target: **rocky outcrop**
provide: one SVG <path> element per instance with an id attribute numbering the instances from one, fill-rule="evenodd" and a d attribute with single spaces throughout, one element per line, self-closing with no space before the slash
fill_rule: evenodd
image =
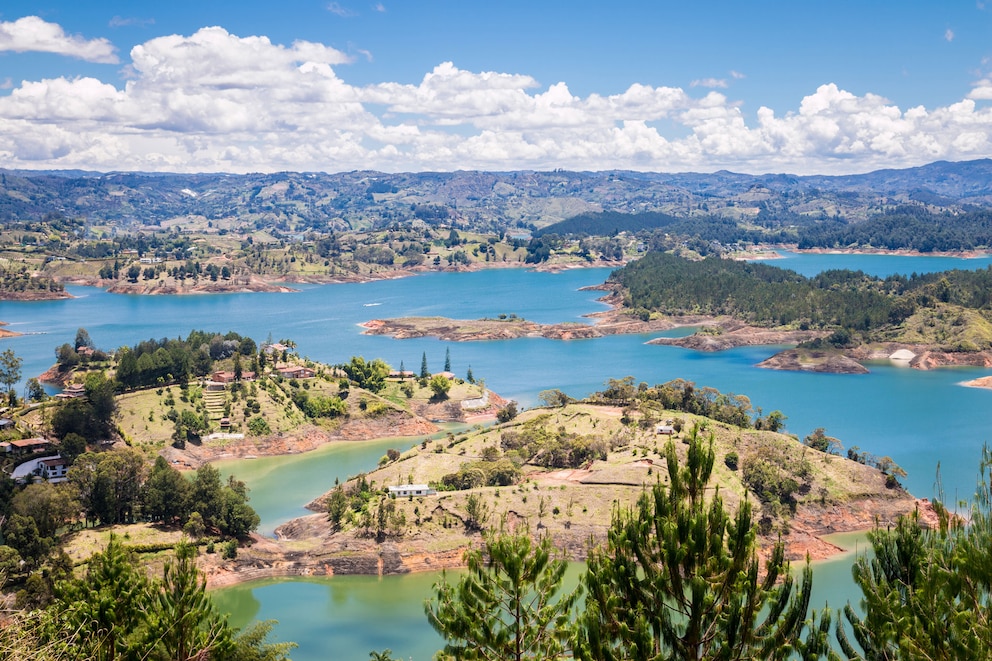
<path id="1" fill-rule="evenodd" d="M 870 371 L 858 362 L 837 351 L 791 349 L 779 353 L 759 363 L 758 366 L 766 369 L 844 374 L 866 374 Z"/>

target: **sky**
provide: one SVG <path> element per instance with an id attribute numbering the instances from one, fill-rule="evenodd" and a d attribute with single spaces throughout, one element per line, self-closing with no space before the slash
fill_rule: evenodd
<path id="1" fill-rule="evenodd" d="M 496 2 L 413 0 L 174 0 L 154 3 L 134 0 L 4 0 L 0 5 L 0 168 L 186 172 L 542 170 L 704 172 L 843 174 L 992 157 L 992 0 L 835 0 L 669 1 L 503 0 Z"/>

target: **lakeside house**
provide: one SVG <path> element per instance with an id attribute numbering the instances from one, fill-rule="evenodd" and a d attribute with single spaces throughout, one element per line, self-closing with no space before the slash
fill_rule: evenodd
<path id="1" fill-rule="evenodd" d="M 403 484 L 405 485 L 391 486 L 388 487 L 390 495 L 396 497 L 402 497 L 425 496 L 436 495 L 437 491 L 424 484 Z"/>
<path id="2" fill-rule="evenodd" d="M 288 346 L 280 343 L 264 344 L 262 349 L 264 353 L 269 354 L 281 354 L 289 350 L 291 348 Z"/>
<path id="3" fill-rule="evenodd" d="M 57 398 L 64 399 L 73 399 L 83 397 L 85 394 L 85 386 L 80 383 L 72 383 L 66 385 L 61 392 L 56 395 Z"/>
<path id="4" fill-rule="evenodd" d="M 211 378 L 215 382 L 224 384 L 228 383 L 232 383 L 236 381 L 234 371 L 218 371 L 213 373 Z M 241 381 L 254 381 L 256 376 L 255 372 L 251 371 L 243 371 L 241 375 Z"/>
<path id="5" fill-rule="evenodd" d="M 5 451 L 16 456 L 21 456 L 35 452 L 46 450 L 50 447 L 50 442 L 43 438 L 38 437 L 34 438 L 13 440 L 6 444 L 8 446 Z"/>
<path id="6" fill-rule="evenodd" d="M 36 477 L 40 477 L 52 483 L 59 483 L 67 480 L 68 468 L 68 462 L 59 455 L 50 455 L 27 461 L 14 468 L 10 477 L 17 481 L 29 481 Z"/>
<path id="7" fill-rule="evenodd" d="M 418 375 L 412 371 L 408 370 L 399 371 L 401 370 L 392 370 L 389 374 L 389 379 L 401 379 L 414 378 Z"/>
<path id="8" fill-rule="evenodd" d="M 276 369 L 280 376 L 289 379 L 297 378 L 295 379 L 311 378 L 315 377 L 316 373 L 314 369 L 308 367 L 296 365 L 284 365 L 282 366 L 277 366 Z"/>
<path id="9" fill-rule="evenodd" d="M 42 459 L 37 462 L 36 473 L 48 481 L 54 483 L 65 481 L 67 478 L 68 465 L 67 461 L 59 456 L 57 457 Z"/>
<path id="10" fill-rule="evenodd" d="M 675 434 L 675 428 L 671 425 L 664 424 L 662 425 L 656 425 L 656 434 L 661 435 L 666 435 L 671 436 Z"/>

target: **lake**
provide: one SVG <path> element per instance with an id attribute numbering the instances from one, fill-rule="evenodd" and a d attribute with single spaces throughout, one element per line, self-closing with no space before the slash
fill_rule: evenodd
<path id="1" fill-rule="evenodd" d="M 565 342 L 535 338 L 487 342 L 451 343 L 430 339 L 402 340 L 362 335 L 358 324 L 373 318 L 422 315 L 476 318 L 510 314 L 545 323 L 584 320 L 583 315 L 604 309 L 599 292 L 579 290 L 603 282 L 609 270 L 593 269 L 546 273 L 512 269 L 468 273 L 435 273 L 384 282 L 304 287 L 294 294 L 243 294 L 166 297 L 120 296 L 92 288 L 68 287 L 79 298 L 51 302 L 0 303 L 0 318 L 24 336 L 0 341 L 24 359 L 24 377 L 40 374 L 54 362 L 54 347 L 73 340 L 77 328 L 86 327 L 97 346 L 108 349 L 150 338 L 184 335 L 191 330 L 237 331 L 261 342 L 267 338 L 295 340 L 301 354 L 328 363 L 346 362 L 351 356 L 380 357 L 396 367 L 418 370 L 424 353 L 432 370 L 441 370 L 446 350 L 450 350 L 453 371 L 463 376 L 469 367 L 487 386 L 527 407 L 537 405 L 539 391 L 556 387 L 577 398 L 601 388 L 607 379 L 632 375 L 637 382 L 659 383 L 678 378 L 748 396 L 756 407 L 785 413 L 787 430 L 801 437 L 820 426 L 844 443 L 881 456 L 888 455 L 909 472 L 905 485 L 917 496 L 931 497 L 938 464 L 948 501 L 972 495 L 981 446 L 988 440 L 992 391 L 960 387 L 962 381 L 990 374 L 989 370 L 958 368 L 921 372 L 885 364 L 871 365 L 868 375 L 819 375 L 762 370 L 753 366 L 779 350 L 775 347 L 748 347 L 712 354 L 644 344 L 657 333 Z M 240 625 L 254 618 L 282 620 L 277 636 L 302 643 L 293 656 L 296 661 L 327 658 L 366 659 L 370 650 L 391 647 L 399 658 L 429 659 L 439 642 L 423 616 L 422 604 L 436 576 L 388 578 L 342 577 L 321 581 L 285 581 L 238 587 L 216 593 L 216 598 Z M 228 467 L 252 487 L 252 503 L 263 516 L 262 531 L 271 531 L 278 523 L 303 513 L 302 505 L 340 480 L 373 467 L 386 447 L 400 447 L 396 441 L 322 448 L 313 454 L 260 459 Z M 811 274 L 830 268 L 852 268 L 879 275 L 989 266 L 991 259 L 788 254 L 772 264 Z M 836 606 L 850 590 L 849 559 L 818 567 L 816 606 L 826 599 Z"/>

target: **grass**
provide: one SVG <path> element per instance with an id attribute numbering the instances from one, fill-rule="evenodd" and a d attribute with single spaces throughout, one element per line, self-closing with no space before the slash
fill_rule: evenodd
<path id="1" fill-rule="evenodd" d="M 431 497 L 397 500 L 397 507 L 405 513 L 411 534 L 419 538 L 440 537 L 430 545 L 448 549 L 464 543 L 461 523 L 470 494 L 482 498 L 491 512 L 490 526 L 508 519 L 527 522 L 531 529 L 539 528 L 554 533 L 575 528 L 605 531 L 616 508 L 631 505 L 646 486 L 667 480 L 667 463 L 664 455 L 668 437 L 654 434 L 654 424 L 624 424 L 621 409 L 576 403 L 559 409 L 531 409 L 508 424 L 432 440 L 403 454 L 399 459 L 367 475 L 378 488 L 407 483 L 439 483 L 446 474 L 457 472 L 463 464 L 481 460 L 485 446 L 500 448 L 503 432 L 542 428 L 550 432 L 607 438 L 614 446 L 605 459 L 596 460 L 583 471 L 557 470 L 524 464 L 522 480 L 516 485 L 447 492 Z M 762 504 L 756 494 L 748 490 L 742 479 L 743 469 L 731 470 L 723 461 L 730 452 L 738 454 L 740 467 L 750 460 L 764 460 L 802 485 L 796 496 L 800 504 L 818 502 L 840 504 L 872 494 L 881 495 L 885 490 L 880 472 L 844 458 L 816 451 L 783 434 L 739 428 L 679 412 L 664 411 L 661 419 L 682 419 L 686 430 L 699 423 L 706 439 L 712 433 L 715 455 L 712 489 L 718 484 L 725 505 L 734 510 L 746 495 L 758 515 L 769 514 L 787 531 L 788 508 Z M 685 431 L 672 438 L 677 455 L 683 460 L 687 444 Z"/>

